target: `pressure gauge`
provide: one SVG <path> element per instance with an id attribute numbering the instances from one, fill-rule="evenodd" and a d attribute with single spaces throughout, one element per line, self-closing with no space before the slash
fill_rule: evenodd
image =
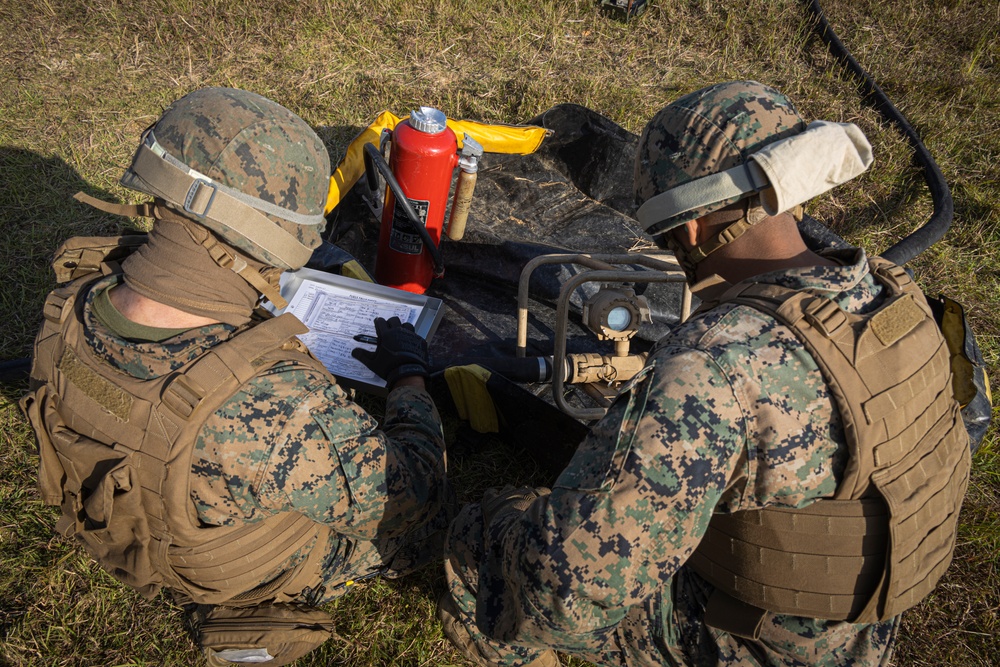
<path id="1" fill-rule="evenodd" d="M 615 306 L 608 311 L 606 317 L 606 326 L 615 331 L 623 331 L 627 329 L 631 323 L 633 318 L 631 310 L 624 306 Z"/>
<path id="2" fill-rule="evenodd" d="M 604 286 L 584 304 L 583 318 L 588 327 L 602 340 L 613 340 L 617 341 L 628 340 L 636 333 L 641 323 L 652 321 L 646 297 L 638 296 L 631 288 Z"/>

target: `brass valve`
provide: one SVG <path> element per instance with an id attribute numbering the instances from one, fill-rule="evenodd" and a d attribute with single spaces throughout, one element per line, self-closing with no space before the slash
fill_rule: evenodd
<path id="1" fill-rule="evenodd" d="M 623 356 L 605 355 L 594 353 L 580 353 L 567 355 L 566 369 L 567 373 L 565 381 L 572 384 L 591 383 L 599 382 L 614 385 L 628 381 L 643 369 L 647 357 L 647 353 L 632 354 Z"/>

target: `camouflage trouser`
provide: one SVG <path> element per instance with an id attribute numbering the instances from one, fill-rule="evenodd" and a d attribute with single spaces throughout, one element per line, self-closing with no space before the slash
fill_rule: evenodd
<path id="1" fill-rule="evenodd" d="M 441 556 L 448 526 L 454 515 L 454 502 L 445 502 L 437 513 L 417 528 L 397 537 L 377 539 L 373 541 L 361 541 L 344 538 L 334 545 L 326 556 L 322 585 L 304 594 L 303 601 L 315 606 L 344 595 L 358 582 L 378 576 L 394 579 L 407 575 L 432 562 L 438 562 Z"/>
<path id="2" fill-rule="evenodd" d="M 482 559 L 483 532 L 482 513 L 479 505 L 466 505 L 449 528 L 445 551 L 446 555 L 445 568 L 449 590 L 458 607 L 462 622 L 476 643 L 481 654 L 499 665 L 506 667 L 519 667 L 539 657 L 546 647 L 534 648 L 495 641 L 482 634 L 475 625 L 478 567 Z M 598 665 L 624 665 L 639 667 L 681 664 L 666 658 L 655 645 L 656 639 L 650 634 L 649 617 L 654 603 L 652 599 L 647 605 L 633 608 L 622 621 L 609 641 L 598 643 L 589 643 L 582 638 L 579 645 L 563 651 Z"/>
<path id="3" fill-rule="evenodd" d="M 867 626 L 857 626 L 846 623 L 830 623 L 774 614 L 766 616 L 761 641 L 752 641 L 717 630 L 704 624 L 703 615 L 712 587 L 683 566 L 668 583 L 642 605 L 632 607 L 607 640 L 597 643 L 584 634 L 576 646 L 561 646 L 559 650 L 597 665 L 632 667 L 728 666 L 771 667 L 809 664 L 818 667 L 883 667 L 889 663 L 899 619 Z M 479 579 L 478 569 L 483 557 L 483 526 L 480 505 L 467 505 L 449 528 L 445 549 L 445 568 L 449 591 L 458 606 L 461 621 L 475 642 L 482 656 L 504 667 L 519 667 L 538 657 L 546 647 L 530 647 L 494 641 L 480 632 L 475 623 Z"/>

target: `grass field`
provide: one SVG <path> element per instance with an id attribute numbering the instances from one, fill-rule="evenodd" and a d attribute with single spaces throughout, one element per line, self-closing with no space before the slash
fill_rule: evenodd
<path id="1" fill-rule="evenodd" d="M 631 22 L 601 11 L 593 0 L 366 0 L 132 0 L 3 0 L 0 4 L 0 337 L 0 361 L 28 356 L 45 294 L 54 284 L 47 262 L 59 242 L 71 236 L 120 233 L 124 220 L 92 212 L 70 200 L 77 190 L 121 201 L 137 201 L 116 183 L 142 132 L 174 98 L 207 85 L 241 87 L 267 96 L 294 110 L 318 130 L 336 162 L 354 135 L 385 108 L 403 116 L 417 105 L 435 105 L 451 117 L 503 123 L 519 123 L 563 101 L 589 106 L 636 134 L 659 108 L 684 93 L 721 80 L 751 78 L 773 85 L 795 99 L 805 118 L 857 122 L 872 141 L 877 162 L 864 176 L 811 204 L 809 212 L 843 236 L 878 253 L 928 219 L 931 201 L 906 141 L 858 98 L 854 85 L 812 34 L 803 4 L 790 0 L 653 0 L 647 14 Z M 823 7 L 841 38 L 918 130 L 952 188 L 957 213 L 949 235 L 910 265 L 927 293 L 945 292 L 966 304 L 996 387 L 1000 387 L 1000 230 L 1000 6 L 993 0 L 829 0 Z M 200 660 L 167 598 L 145 601 L 97 568 L 80 548 L 54 534 L 56 511 L 41 504 L 35 485 L 35 445 L 15 403 L 25 385 L 0 385 L 0 667 L 100 665 L 192 665 Z M 894 665 L 967 667 L 1000 664 L 1000 448 L 993 428 L 976 457 L 954 565 L 933 596 L 906 615 Z M 433 599 L 442 586 L 440 573 L 429 571 L 408 580 L 372 584 L 330 606 L 340 635 L 301 665 L 464 665 L 433 620 Z M 520 481 L 534 472 L 513 466 L 490 469 L 493 480 Z M 473 498 L 488 476 L 468 473 L 462 497 Z M 481 457 L 511 460 L 511 453 L 495 442 Z"/>

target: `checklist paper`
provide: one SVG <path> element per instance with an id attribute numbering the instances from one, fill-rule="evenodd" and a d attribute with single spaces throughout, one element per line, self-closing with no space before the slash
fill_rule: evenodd
<path id="1" fill-rule="evenodd" d="M 375 336 L 374 319 L 397 317 L 403 322 L 412 324 L 419 335 L 429 339 L 441 316 L 440 300 L 345 277 L 307 269 L 301 269 L 282 276 L 281 293 L 290 304 L 282 311 L 270 308 L 275 314 L 292 313 L 309 328 L 309 332 L 298 337 L 333 375 L 350 386 L 385 391 L 385 382 L 352 356 L 351 351 L 358 346 L 374 351 L 375 345 L 357 342 L 353 337 L 359 334 Z"/>

